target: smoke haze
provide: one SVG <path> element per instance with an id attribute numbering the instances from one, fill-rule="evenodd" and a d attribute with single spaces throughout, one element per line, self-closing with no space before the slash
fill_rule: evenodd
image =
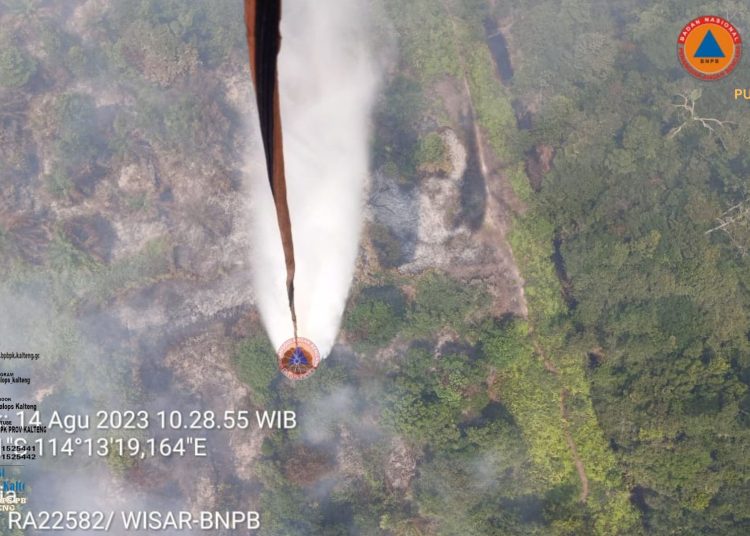
<path id="1" fill-rule="evenodd" d="M 296 261 L 295 296 L 299 335 L 314 340 L 324 358 L 330 352 L 335 340 L 353 272 L 362 220 L 363 197 L 368 173 L 369 117 L 377 84 L 377 70 L 370 54 L 365 21 L 369 20 L 363 2 L 346 0 L 290 0 L 285 2 L 281 26 L 282 42 L 279 64 L 281 107 L 287 183 Z M 255 164 L 250 186 L 254 249 L 252 255 L 257 303 L 272 342 L 277 348 L 294 333 L 286 298 L 283 254 L 272 200 L 266 176 Z M 254 149 L 255 158 L 261 158 L 262 152 Z"/>

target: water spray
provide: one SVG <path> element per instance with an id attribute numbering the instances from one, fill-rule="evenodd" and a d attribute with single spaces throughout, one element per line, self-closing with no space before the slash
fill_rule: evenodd
<path id="1" fill-rule="evenodd" d="M 245 0 L 245 12 L 251 72 L 255 88 L 268 181 L 258 172 L 250 180 L 253 281 L 256 291 L 256 302 L 267 333 L 277 351 L 280 372 L 295 379 L 306 377 L 329 354 L 335 342 L 353 275 L 363 217 L 363 208 L 369 165 L 370 116 L 379 77 L 373 56 L 368 26 L 370 5 L 364 0 L 283 0 L 269 0 Z M 277 228 L 282 240 L 268 231 Z"/>
<path id="2" fill-rule="evenodd" d="M 290 379 L 301 379 L 313 373 L 320 359 L 318 350 L 312 342 L 306 339 L 303 346 L 298 336 L 297 320 L 294 295 L 295 258 L 291 222 L 288 204 L 283 151 L 277 61 L 280 45 L 281 0 L 245 0 L 245 21 L 251 71 L 254 85 L 269 182 L 276 212 L 286 267 L 286 285 L 288 301 L 293 327 L 293 338 L 282 345 L 278 352 L 280 369 Z M 285 358 L 290 341 L 294 359 Z"/>

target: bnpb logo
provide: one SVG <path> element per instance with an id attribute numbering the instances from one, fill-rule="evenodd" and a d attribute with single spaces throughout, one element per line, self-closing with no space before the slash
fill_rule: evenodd
<path id="1" fill-rule="evenodd" d="M 730 74 L 739 63 L 741 56 L 742 41 L 739 33 L 735 26 L 723 18 L 714 16 L 704 16 L 695 19 L 686 24 L 679 35 L 677 46 L 679 59 L 684 68 L 694 77 L 704 80 L 718 80 Z"/>

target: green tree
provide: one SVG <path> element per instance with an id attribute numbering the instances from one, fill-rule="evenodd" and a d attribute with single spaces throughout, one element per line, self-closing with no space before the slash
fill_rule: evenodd
<path id="1" fill-rule="evenodd" d="M 250 387 L 253 401 L 261 407 L 271 401 L 274 395 L 272 391 L 272 384 L 279 375 L 275 352 L 266 336 L 261 334 L 249 337 L 241 343 L 234 354 L 233 359 L 240 379 Z"/>
<path id="2" fill-rule="evenodd" d="M 36 61 L 26 53 L 21 48 L 4 43 L 0 48 L 0 85 L 7 88 L 19 88 L 26 85 L 36 71 L 37 65 Z"/>

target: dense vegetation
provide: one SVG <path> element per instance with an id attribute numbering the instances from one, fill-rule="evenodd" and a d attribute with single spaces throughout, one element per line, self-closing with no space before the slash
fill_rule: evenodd
<path id="1" fill-rule="evenodd" d="M 524 58 L 517 66 L 513 90 L 521 102 L 542 97 L 542 108 L 535 114 L 527 143 L 555 147 L 554 165 L 537 194 L 527 194 L 531 209 L 519 223 L 518 234 L 533 232 L 556 259 L 565 282 L 568 309 L 550 329 L 584 363 L 597 418 L 647 532 L 744 534 L 748 531 L 747 464 L 741 453 L 746 447 L 748 319 L 746 314 L 748 273 L 741 236 L 709 231 L 727 208 L 746 201 L 748 114 L 732 97 L 732 89 L 750 83 L 747 72 L 740 69 L 730 79 L 704 85 L 688 77 L 673 60 L 672 36 L 681 23 L 707 8 L 695 2 L 661 2 L 657 8 L 637 1 L 610 5 L 564 2 L 555 20 L 556 45 L 534 38 L 554 19 L 547 14 L 554 2 L 541 2 L 520 16 L 528 31 L 513 31 L 514 43 Z M 697 116 L 733 121 L 709 130 L 677 104 L 694 103 Z M 573 24 L 582 24 L 604 34 L 615 46 L 602 47 L 602 34 L 575 32 Z M 732 19 L 741 27 L 748 21 L 747 8 L 739 6 Z"/>

